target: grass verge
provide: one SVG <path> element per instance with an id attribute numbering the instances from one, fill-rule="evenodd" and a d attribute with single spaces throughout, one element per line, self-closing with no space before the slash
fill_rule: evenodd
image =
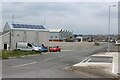
<path id="1" fill-rule="evenodd" d="M 19 58 L 23 56 L 28 55 L 40 54 L 40 52 L 36 52 L 28 51 L 18 51 L 14 50 L 10 51 L 4 50 L 0 53 L 2 57 L 2 59 L 9 59 L 10 57 L 14 57 Z"/>
<path id="2" fill-rule="evenodd" d="M 0 50 L 0 58 L 2 58 L 2 50 Z"/>

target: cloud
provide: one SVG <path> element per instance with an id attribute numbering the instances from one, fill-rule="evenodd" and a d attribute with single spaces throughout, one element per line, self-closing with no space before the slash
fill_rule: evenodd
<path id="1" fill-rule="evenodd" d="M 11 3 L 9 2 L 7 3 L 3 3 L 3 23 L 4 25 L 6 21 L 9 22 L 13 21 L 12 20 L 12 16 L 14 13 L 15 17 L 15 22 L 30 23 L 35 23 L 44 24 L 44 16 L 45 18 L 46 28 L 60 28 L 67 29 L 71 31 L 74 31 L 74 33 L 92 34 L 105 34 L 107 33 L 108 19 L 108 5 L 115 4 L 117 3 L 104 3 L 86 2 L 74 2 L 70 3 L 58 2 L 60 3 L 54 2 L 27 2 L 23 3 L 15 2 Z M 111 33 L 116 33 L 117 31 L 117 8 L 111 8 L 111 31 L 112 29 Z M 114 25 L 114 29 L 113 27 Z"/>

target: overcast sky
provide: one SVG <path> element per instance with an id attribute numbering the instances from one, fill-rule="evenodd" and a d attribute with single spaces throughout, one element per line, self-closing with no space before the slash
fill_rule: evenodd
<path id="1" fill-rule="evenodd" d="M 66 2 L 68 3 L 62 2 L 56 2 L 58 3 L 52 2 L 21 2 L 23 3 L 17 2 L 6 2 L 2 4 L 2 24 L 3 28 L 6 22 L 12 22 L 12 15 L 14 14 L 15 17 L 14 22 L 23 23 L 29 23 L 44 24 L 44 18 L 45 20 L 45 25 L 47 29 L 52 29 L 56 28 L 60 29 L 65 29 L 75 32 L 73 33 L 90 34 L 107 34 L 108 32 L 108 6 L 114 4 L 118 5 L 117 1 L 116 3 L 110 2 L 112 3 L 104 2 L 70 2 L 72 3 Z M 113 34 L 117 33 L 118 29 L 118 8 L 117 6 L 115 7 L 111 7 L 111 33 Z M 1 32 L 3 30 L 1 29 L 0 29 Z"/>

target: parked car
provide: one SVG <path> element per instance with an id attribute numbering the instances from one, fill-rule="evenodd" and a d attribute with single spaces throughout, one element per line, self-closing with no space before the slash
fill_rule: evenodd
<path id="1" fill-rule="evenodd" d="M 41 52 L 41 51 L 38 46 L 32 44 L 27 42 L 17 42 L 16 44 L 16 48 L 17 50 L 28 51 L 34 51 Z"/>
<path id="2" fill-rule="evenodd" d="M 52 52 L 60 52 L 61 50 L 62 49 L 58 47 L 60 46 L 55 46 L 53 47 L 49 47 L 49 51 Z"/>
<path id="3" fill-rule="evenodd" d="M 115 43 L 115 45 L 120 45 L 120 40 L 117 40 Z"/>
<path id="4" fill-rule="evenodd" d="M 48 52 L 48 47 L 47 47 L 42 44 L 41 46 L 38 46 L 42 53 L 43 52 Z"/>

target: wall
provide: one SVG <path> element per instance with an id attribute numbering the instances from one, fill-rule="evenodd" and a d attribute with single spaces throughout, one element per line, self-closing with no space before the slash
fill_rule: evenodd
<path id="1" fill-rule="evenodd" d="M 64 40 L 64 39 L 72 37 L 72 32 L 66 31 L 68 30 L 62 30 L 64 31 L 56 32 L 50 32 L 49 39 L 52 40 Z M 51 38 L 52 35 L 53 38 Z M 54 37 L 57 36 L 57 38 Z"/>
<path id="2" fill-rule="evenodd" d="M 0 36 L 0 50 L 2 50 L 2 36 Z"/>
<path id="3" fill-rule="evenodd" d="M 51 39 L 54 40 L 59 40 L 60 36 L 59 38 L 59 32 L 50 32 L 49 37 L 51 41 Z M 51 38 L 52 35 L 53 38 Z M 54 37 L 57 36 L 57 38 Z"/>
<path id="4" fill-rule="evenodd" d="M 3 50 L 4 48 L 4 44 L 7 44 L 7 49 L 9 49 L 10 45 L 9 46 L 10 42 L 10 32 L 8 32 L 6 33 L 1 36 L 2 40 L 2 46 L 1 44 L 2 48 Z"/>
<path id="5" fill-rule="evenodd" d="M 48 44 L 49 40 L 49 32 L 48 31 L 44 31 L 30 30 L 26 30 L 28 31 L 22 30 L 14 30 L 16 31 L 12 31 L 12 46 L 11 44 L 12 49 L 15 49 L 16 48 L 15 44 L 16 46 L 16 42 L 28 42 L 40 45 L 43 44 L 47 45 L 46 46 L 50 45 Z"/>

